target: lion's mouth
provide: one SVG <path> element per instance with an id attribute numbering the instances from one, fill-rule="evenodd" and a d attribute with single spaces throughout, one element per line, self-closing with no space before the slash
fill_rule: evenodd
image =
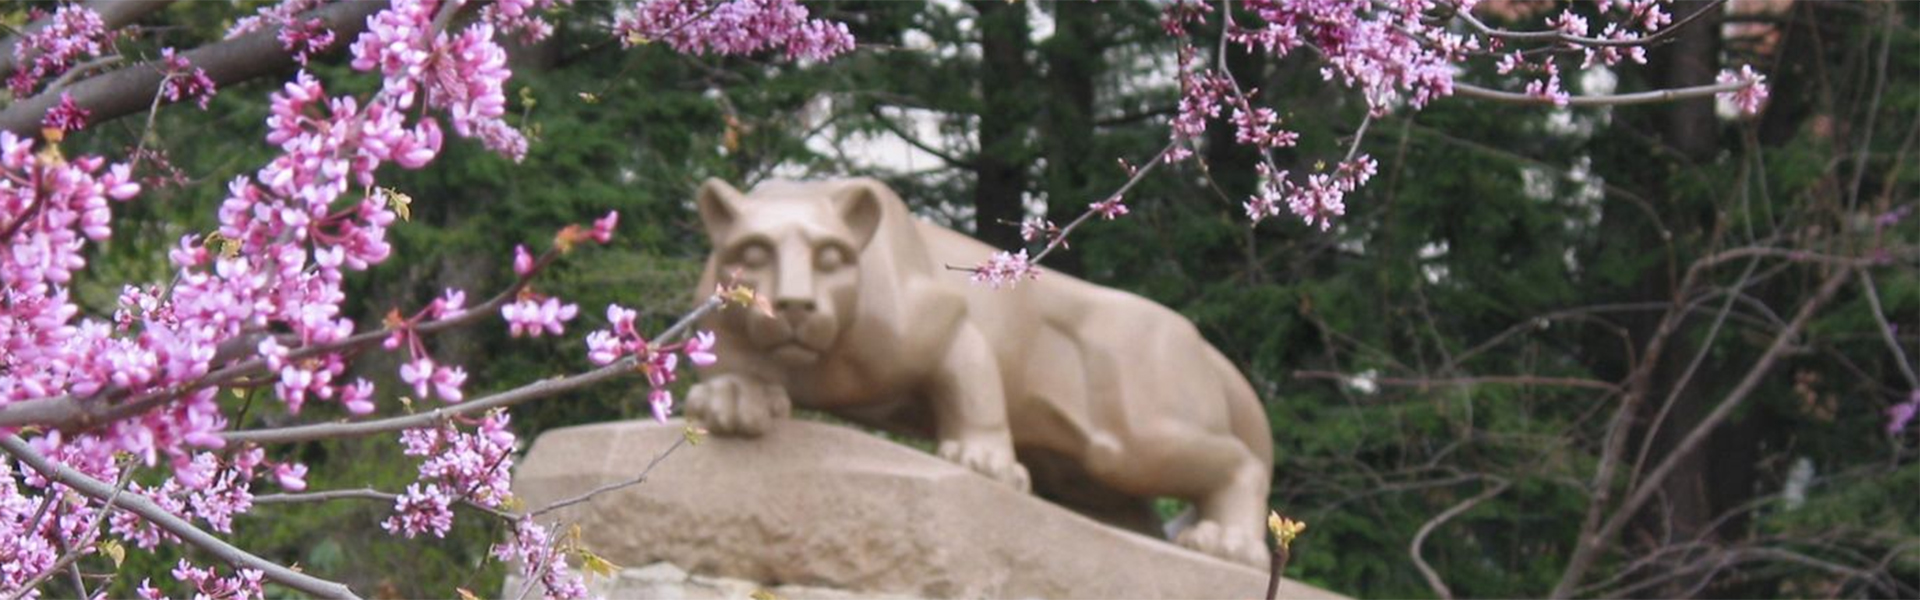
<path id="1" fill-rule="evenodd" d="M 815 362 L 819 357 L 821 352 L 808 346 L 796 339 L 791 339 L 770 347 L 768 352 L 774 357 L 782 362 L 792 364 L 803 364 Z"/>

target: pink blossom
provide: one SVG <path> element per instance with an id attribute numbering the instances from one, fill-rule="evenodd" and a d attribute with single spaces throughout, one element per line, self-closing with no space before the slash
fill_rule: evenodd
<path id="1" fill-rule="evenodd" d="M 217 91 L 215 82 L 208 76 L 204 70 L 191 64 L 184 56 L 177 55 L 172 47 L 161 49 L 162 71 L 166 76 L 161 85 L 161 95 L 170 102 L 179 102 L 185 99 L 195 99 L 200 109 L 207 110 L 209 102 Z"/>
<path id="2" fill-rule="evenodd" d="M 710 331 L 700 331 L 685 345 L 685 351 L 689 360 L 697 366 L 709 366 L 717 362 L 717 357 L 714 353 L 715 335 Z"/>
<path id="3" fill-rule="evenodd" d="M 523 278 L 527 277 L 532 273 L 534 265 L 533 259 L 523 244 L 517 244 L 514 251 L 513 266 L 514 272 L 519 276 Z"/>
<path id="4" fill-rule="evenodd" d="M 1023 221 L 1021 225 L 1021 236 L 1024 241 L 1034 242 L 1057 233 L 1058 228 L 1052 221 L 1036 217 Z"/>
<path id="5" fill-rule="evenodd" d="M 308 486 L 305 479 L 308 469 L 306 465 L 295 463 L 282 463 L 274 466 L 274 474 L 280 487 L 286 490 L 295 492 L 304 490 Z"/>
<path id="6" fill-rule="evenodd" d="M 415 395 L 423 399 L 427 397 L 431 379 L 436 370 L 435 364 L 430 357 L 421 356 L 410 362 L 403 363 L 399 370 L 401 379 L 414 387 Z"/>
<path id="7" fill-rule="evenodd" d="M 86 127 L 91 111 L 80 107 L 76 104 L 70 94 L 62 91 L 60 102 L 48 110 L 43 117 L 42 123 L 44 127 L 68 132 L 77 131 Z"/>
<path id="8" fill-rule="evenodd" d="M 1038 279 L 1039 269 L 1030 263 L 1027 252 L 1023 249 L 1013 253 L 1000 251 L 993 254 L 990 258 L 973 269 L 971 278 L 975 283 L 987 285 L 995 289 L 1016 287 L 1020 281 Z"/>
<path id="9" fill-rule="evenodd" d="M 554 543 L 549 530 L 529 517 L 523 517 L 515 522 L 514 530 L 505 541 L 492 546 L 492 555 L 502 561 L 517 565 L 523 578 L 539 581 L 547 598 L 555 600 L 572 600 L 587 597 L 587 590 L 579 574 L 572 572 L 560 546 Z"/>
<path id="10" fill-rule="evenodd" d="M 648 396 L 651 412 L 656 420 L 663 423 L 668 420 L 673 404 L 673 396 L 669 390 L 657 387 L 650 390 Z"/>
<path id="11" fill-rule="evenodd" d="M 114 34 L 107 30 L 101 17 L 93 9 L 77 4 L 63 4 L 56 9 L 42 29 L 20 35 L 14 47 L 0 50 L 9 51 L 19 58 L 17 66 L 7 82 L 17 99 L 29 97 L 42 79 L 61 76 L 84 56 L 99 56 L 107 53 Z"/>
<path id="12" fill-rule="evenodd" d="M 1101 215 L 1104 219 L 1109 220 L 1128 214 L 1129 210 L 1120 195 L 1114 195 L 1102 201 L 1096 202 L 1091 205 L 1092 210 Z"/>
<path id="13" fill-rule="evenodd" d="M 574 304 L 561 304 L 558 299 L 549 297 L 542 301 L 529 297 L 525 297 L 501 307 L 502 317 L 509 323 L 511 335 L 517 337 L 524 335 L 535 338 L 545 334 L 558 335 L 564 333 L 564 322 L 570 320 L 577 314 L 578 306 Z"/>
<path id="14" fill-rule="evenodd" d="M 410 539 L 423 533 L 430 533 L 436 537 L 443 537 L 451 529 L 453 516 L 450 506 L 453 499 L 436 484 L 428 484 L 423 487 L 418 483 L 409 485 L 405 493 L 395 501 L 395 514 L 382 521 L 381 526 L 387 531 Z"/>
<path id="15" fill-rule="evenodd" d="M 619 216 L 618 211 L 609 211 L 609 213 L 600 219 L 595 220 L 591 232 L 591 237 L 599 243 L 604 244 L 609 243 L 612 237 L 613 230 L 617 224 Z"/>
<path id="16" fill-rule="evenodd" d="M 793 0 L 725 0 L 712 4 L 704 0 L 642 0 L 631 12 L 615 19 L 615 32 L 627 47 L 653 40 L 662 40 L 679 52 L 694 54 L 744 55 L 783 46 L 789 59 L 825 60 L 852 49 L 855 41 L 845 24 L 810 18 L 808 9 Z"/>
<path id="17" fill-rule="evenodd" d="M 1750 65 L 1742 67 L 1738 72 L 1731 70 L 1724 70 L 1717 76 L 1717 84 L 1745 84 L 1743 88 L 1730 92 L 1720 93 L 1719 97 L 1730 101 L 1742 115 L 1753 115 L 1758 113 L 1768 97 L 1769 89 L 1765 82 L 1766 76 L 1755 72 Z"/>

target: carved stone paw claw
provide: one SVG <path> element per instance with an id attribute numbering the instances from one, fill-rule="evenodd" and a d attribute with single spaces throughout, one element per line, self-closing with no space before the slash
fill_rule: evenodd
<path id="1" fill-rule="evenodd" d="M 999 444 L 972 442 L 946 441 L 939 444 L 936 454 L 944 459 L 1006 484 L 1023 493 L 1030 491 L 1030 481 L 1028 471 L 1016 461 L 1012 450 Z"/>
<path id="2" fill-rule="evenodd" d="M 1259 528 L 1227 528 L 1211 520 L 1203 520 L 1178 534 L 1175 540 L 1181 546 L 1230 561 L 1251 565 L 1263 569 L 1268 568 L 1269 554 Z"/>
<path id="3" fill-rule="evenodd" d="M 776 419 L 785 418 L 791 414 L 791 401 L 783 387 L 736 375 L 720 375 L 694 385 L 689 392 L 685 412 L 686 416 L 719 435 L 755 437 L 765 432 Z"/>

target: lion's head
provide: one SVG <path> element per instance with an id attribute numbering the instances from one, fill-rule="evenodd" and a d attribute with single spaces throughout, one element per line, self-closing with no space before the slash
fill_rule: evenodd
<path id="1" fill-rule="evenodd" d="M 882 207 L 875 195 L 877 183 L 864 180 L 821 183 L 774 182 L 760 185 L 749 196 L 718 179 L 708 179 L 699 190 L 697 204 L 714 249 L 707 266 L 712 274 L 747 285 L 771 304 L 772 316 L 750 311 L 735 311 L 749 344 L 788 366 L 811 365 L 836 344 L 858 306 L 861 254 L 873 238 L 882 216 Z"/>

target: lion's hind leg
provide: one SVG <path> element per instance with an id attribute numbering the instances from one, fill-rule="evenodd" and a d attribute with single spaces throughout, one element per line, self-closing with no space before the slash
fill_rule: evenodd
<path id="1" fill-rule="evenodd" d="M 1190 501 L 1198 512 L 1196 523 L 1175 535 L 1175 542 L 1185 547 L 1228 560 L 1263 567 L 1269 558 L 1262 533 L 1270 475 L 1268 468 L 1238 437 L 1177 424 L 1162 424 L 1110 454 L 1089 457 L 1094 475 L 1118 489 L 1141 497 L 1170 496 Z"/>

